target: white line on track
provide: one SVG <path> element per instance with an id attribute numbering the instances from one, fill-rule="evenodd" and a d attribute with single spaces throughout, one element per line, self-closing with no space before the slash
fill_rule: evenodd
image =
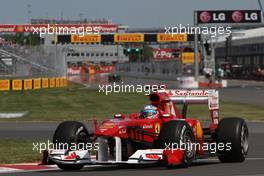
<path id="1" fill-rule="evenodd" d="M 20 169 L 16 169 L 5 167 L 0 167 L 0 173 L 13 173 L 21 171 Z"/>
<path id="2" fill-rule="evenodd" d="M 263 176 L 263 174 L 249 174 L 251 175 L 248 174 L 246 175 L 233 175 L 236 176 Z"/>

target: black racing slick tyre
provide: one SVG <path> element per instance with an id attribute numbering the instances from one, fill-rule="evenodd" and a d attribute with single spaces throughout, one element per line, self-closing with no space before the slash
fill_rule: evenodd
<path id="1" fill-rule="evenodd" d="M 53 137 L 53 142 L 54 144 L 59 143 L 66 143 L 68 144 L 73 143 L 77 144 L 83 142 L 81 143 L 85 143 L 89 142 L 90 138 L 89 134 L 84 124 L 80 122 L 72 121 L 66 121 L 61 123 L 60 123 L 58 127 L 57 127 Z"/>
<path id="2" fill-rule="evenodd" d="M 82 169 L 84 165 L 82 164 L 57 164 L 57 166 L 61 169 L 66 171 L 81 170 Z"/>
<path id="3" fill-rule="evenodd" d="M 229 145 L 229 149 L 225 148 L 225 150 L 218 150 L 218 157 L 220 161 L 224 163 L 233 162 L 243 162 L 245 159 L 247 155 L 249 147 L 248 137 L 249 135 L 248 128 L 246 123 L 243 119 L 235 117 L 231 117 L 233 118 L 225 118 L 221 120 L 217 129 L 217 141 L 218 145 L 221 143 L 225 145 L 225 146 Z"/>
<path id="4" fill-rule="evenodd" d="M 85 144 L 89 142 L 90 140 L 89 134 L 85 126 L 81 122 L 71 121 L 66 121 L 59 124 L 59 126 L 57 128 L 53 137 L 53 142 L 55 146 L 56 149 L 65 149 L 69 150 L 69 147 L 74 144 L 78 144 L 82 143 Z M 81 164 L 57 164 L 60 169 L 65 170 L 79 170 L 84 166 Z M 64 147 L 67 146 L 67 148 Z"/>
<path id="5" fill-rule="evenodd" d="M 195 141 L 194 134 L 192 129 L 186 121 L 178 121 L 174 120 L 176 121 L 171 121 L 164 123 L 160 133 L 158 137 L 157 143 L 157 147 L 159 148 L 163 148 L 164 149 L 168 147 L 168 143 L 171 148 L 170 149 L 174 146 L 180 147 L 185 149 L 184 152 L 184 157 L 182 165 L 183 167 L 187 167 L 191 164 L 195 157 L 195 152 L 196 154 L 195 148 L 191 146 Z M 165 164 L 165 165 L 170 168 L 174 166 L 170 166 L 166 163 Z M 180 143 L 186 145 L 184 146 L 180 146 Z M 186 146 L 190 146 L 191 147 L 186 147 Z"/>

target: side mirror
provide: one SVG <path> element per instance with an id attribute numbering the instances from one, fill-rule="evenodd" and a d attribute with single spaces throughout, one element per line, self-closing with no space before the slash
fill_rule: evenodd
<path id="1" fill-rule="evenodd" d="M 163 118 L 170 118 L 171 116 L 172 115 L 165 113 L 167 114 L 163 114 L 161 115 L 162 117 Z"/>
<path id="2" fill-rule="evenodd" d="M 125 119 L 126 115 L 125 117 L 125 114 L 115 114 L 114 117 L 116 119 Z"/>

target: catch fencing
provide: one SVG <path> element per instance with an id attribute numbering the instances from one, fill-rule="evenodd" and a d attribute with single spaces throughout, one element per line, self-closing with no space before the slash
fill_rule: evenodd
<path id="1" fill-rule="evenodd" d="M 51 77 L 57 77 L 66 76 L 66 68 L 65 53 L 64 48 L 55 46 L 21 46 L 14 44 L 5 44 L 0 46 L 0 77 L 25 78 Z"/>

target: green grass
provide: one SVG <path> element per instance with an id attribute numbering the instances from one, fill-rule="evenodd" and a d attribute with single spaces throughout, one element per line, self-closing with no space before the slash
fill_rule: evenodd
<path id="1" fill-rule="evenodd" d="M 99 93 L 98 91 L 85 89 L 80 86 L 75 84 L 71 84 L 68 88 L 58 88 L 41 90 L 17 92 L 12 91 L 8 92 L 0 92 L 0 113 L 9 112 L 17 112 L 28 111 L 29 113 L 22 118 L 14 119 L 8 119 L 10 121 L 51 121 L 74 120 L 82 120 L 96 118 L 108 118 L 112 117 L 116 113 L 131 113 L 139 110 L 142 106 L 148 102 L 147 98 L 144 95 L 132 93 L 113 93 L 106 96 L 104 93 Z M 2 121 L 6 121 L 7 119 L 2 119 Z"/>
<path id="2" fill-rule="evenodd" d="M 99 119 L 106 118 L 112 118 L 115 113 L 124 113 L 126 114 L 139 111 L 143 106 L 143 105 L 148 103 L 147 97 L 142 94 L 130 93 L 113 93 L 106 96 L 104 93 L 99 93 L 98 91 L 85 89 L 81 86 L 72 83 L 68 88 L 58 88 L 27 91 L 18 91 L 0 92 L 0 112 L 2 113 L 27 111 L 29 112 L 25 117 L 14 119 L 0 119 L 0 121 L 52 121 L 75 120 L 81 120 L 83 121 L 95 118 Z M 221 117 L 228 116 L 239 116 L 250 119 L 264 120 L 264 110 L 263 106 L 250 105 L 239 103 L 223 101 L 220 101 L 220 113 Z M 190 105 L 189 110 L 189 116 L 200 117 L 204 119 L 208 119 L 208 109 L 207 105 Z"/>
<path id="3" fill-rule="evenodd" d="M 42 154 L 36 151 L 33 151 L 33 141 L 28 140 L 10 139 L 1 139 L 0 142 L 0 152 L 1 150 L 0 159 L 0 164 L 11 164 L 16 163 L 33 162 L 37 162 L 41 161 Z"/>

